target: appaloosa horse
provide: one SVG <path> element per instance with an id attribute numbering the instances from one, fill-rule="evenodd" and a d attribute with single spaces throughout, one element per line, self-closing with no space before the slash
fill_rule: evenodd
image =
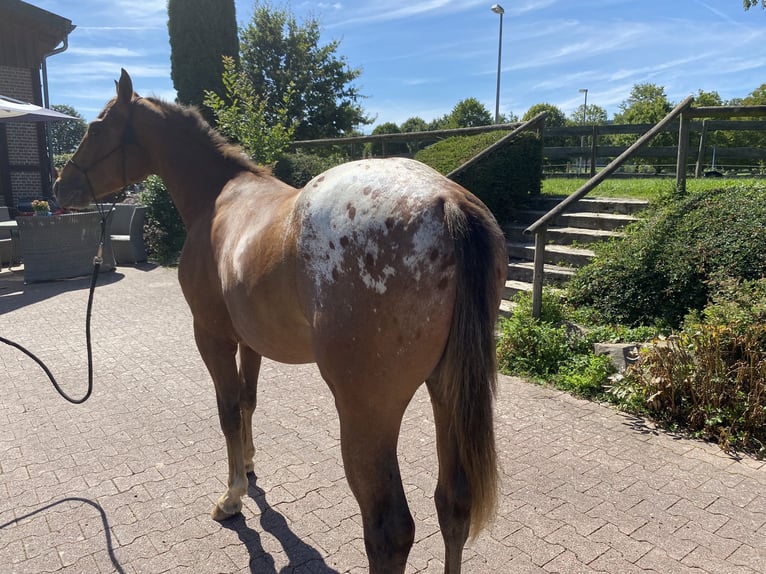
<path id="1" fill-rule="evenodd" d="M 89 126 L 80 146 L 55 183 L 55 192 L 62 206 L 82 207 L 152 173 L 163 178 L 188 232 L 179 267 L 179 280 L 193 316 L 196 344 L 214 382 L 221 425 L 226 442 L 229 468 L 228 486 L 211 513 L 219 521 L 240 512 L 253 462 L 252 418 L 256 403 L 256 385 L 262 356 L 286 363 L 316 362 L 334 397 L 340 420 L 342 454 L 347 480 L 360 506 L 370 572 L 390 574 L 403 571 L 414 539 L 414 523 L 403 491 L 396 450 L 402 416 L 417 388 L 426 382 L 435 415 L 439 469 L 435 500 L 446 549 L 445 572 L 459 573 L 463 548 L 469 534 L 477 534 L 491 517 L 496 501 L 496 456 L 493 426 L 493 407 L 496 367 L 493 334 L 507 260 L 503 235 L 488 209 L 471 193 L 422 164 L 406 159 L 365 160 L 334 167 L 297 191 L 253 164 L 207 125 L 195 110 L 134 94 L 131 78 L 123 69 L 115 97 Z"/>

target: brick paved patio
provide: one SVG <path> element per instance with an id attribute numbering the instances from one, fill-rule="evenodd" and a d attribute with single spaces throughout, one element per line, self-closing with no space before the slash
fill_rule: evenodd
<path id="1" fill-rule="evenodd" d="M 10 347 L 0 345 L 0 572 L 135 573 L 323 573 L 367 571 L 358 510 L 344 479 L 332 398 L 313 365 L 291 367 L 264 361 L 255 427 L 257 479 L 252 480 L 242 516 L 220 525 L 207 516 L 226 479 L 225 445 L 218 425 L 213 388 L 193 343 L 190 316 L 178 287 L 175 270 L 123 267 L 101 279 L 94 308 L 95 393 L 86 404 L 74 407 L 59 397 L 34 363 Z M 766 573 L 766 463 L 749 459 L 733 460 L 715 446 L 655 432 L 650 426 L 603 406 L 502 376 L 496 422 L 503 476 L 500 512 L 494 526 L 466 548 L 464 572 Z M 84 323 L 88 279 L 23 286 L 20 273 L 0 272 L 0 334 L 27 346 L 45 360 L 72 394 L 84 391 L 86 378 Z M 436 467 L 432 418 L 426 393 L 419 392 L 407 413 L 399 445 L 403 478 L 418 529 L 407 572 L 442 572 L 442 545 L 432 499 Z"/>

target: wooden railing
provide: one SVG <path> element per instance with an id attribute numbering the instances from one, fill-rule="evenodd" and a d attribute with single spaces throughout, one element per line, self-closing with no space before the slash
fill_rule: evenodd
<path id="1" fill-rule="evenodd" d="M 541 313 L 546 235 L 547 227 L 552 220 L 565 211 L 574 203 L 588 193 L 619 168 L 663 131 L 667 131 L 668 126 L 678 118 L 679 122 L 676 161 L 676 187 L 679 192 L 685 192 L 686 185 L 690 122 L 695 118 L 744 117 L 766 116 L 766 106 L 728 106 L 691 108 L 694 97 L 690 96 L 680 103 L 659 122 L 600 171 L 591 177 L 588 181 L 555 207 L 536 221 L 526 229 L 524 233 L 535 234 L 534 266 L 533 270 L 532 311 L 534 317 L 539 317 Z"/>

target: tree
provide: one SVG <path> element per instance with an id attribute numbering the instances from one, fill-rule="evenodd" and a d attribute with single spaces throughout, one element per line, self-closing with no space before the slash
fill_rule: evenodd
<path id="1" fill-rule="evenodd" d="M 171 51 L 171 77 L 180 103 L 199 106 L 203 103 L 205 91 L 223 92 L 222 77 L 224 70 L 222 57 L 238 58 L 239 48 L 234 0 L 168 0 L 168 28 Z"/>
<path id="2" fill-rule="evenodd" d="M 87 124 L 82 115 L 69 105 L 52 105 L 50 109 L 78 118 L 77 120 L 59 121 L 50 123 L 50 129 L 51 147 L 53 155 L 72 154 L 76 150 L 87 129 Z"/>
<path id="3" fill-rule="evenodd" d="M 402 142 L 388 142 L 384 143 L 379 141 L 367 144 L 367 151 L 373 156 L 394 156 L 406 154 L 408 150 L 406 143 Z M 400 129 L 394 122 L 386 122 L 375 127 L 372 132 L 372 135 L 394 134 L 401 133 Z"/>
<path id="4" fill-rule="evenodd" d="M 615 124 L 655 124 L 662 119 L 672 110 L 673 106 L 667 98 L 664 87 L 649 83 L 642 83 L 634 85 L 628 98 L 619 105 L 621 112 L 615 115 L 614 120 Z M 662 146 L 673 145 L 674 136 L 669 133 L 661 133 L 655 137 L 649 145 L 654 146 Z M 617 136 L 616 139 L 619 145 L 631 145 L 639 136 Z"/>
<path id="5" fill-rule="evenodd" d="M 493 121 L 492 116 L 485 106 L 479 102 L 476 98 L 471 97 L 460 101 L 455 106 L 449 115 L 447 123 L 449 128 L 456 128 L 492 125 Z"/>
<path id="6" fill-rule="evenodd" d="M 294 15 L 283 9 L 274 8 L 268 4 L 256 2 L 251 22 L 241 30 L 241 65 L 257 93 L 261 94 L 267 103 L 267 113 L 272 114 L 272 106 L 280 106 L 287 101 L 287 117 L 290 123 L 295 122 L 297 126 L 295 135 L 297 139 L 312 139 L 345 135 L 353 131 L 355 126 L 372 123 L 359 105 L 361 95 L 353 83 L 361 74 L 361 70 L 348 65 L 346 58 L 338 55 L 339 41 L 333 41 L 323 46 L 319 45 L 320 32 L 318 19 L 310 18 L 299 25 Z M 294 91 L 293 97 L 286 99 L 287 91 Z"/>
<path id="7" fill-rule="evenodd" d="M 670 112 L 673 106 L 668 100 L 663 87 L 648 83 L 634 84 L 628 99 L 620 104 L 621 113 L 615 114 L 615 123 L 632 124 L 650 124 L 657 123 Z"/>
<path id="8" fill-rule="evenodd" d="M 566 125 L 566 117 L 563 111 L 556 106 L 548 103 L 539 103 L 530 107 L 522 117 L 522 121 L 527 121 L 539 114 L 543 112 L 547 113 L 544 123 L 545 127 L 560 127 Z"/>
<path id="9" fill-rule="evenodd" d="M 287 117 L 287 105 L 292 95 L 290 89 L 286 92 L 281 106 L 277 103 L 268 101 L 257 93 L 249 77 L 237 68 L 233 58 L 224 57 L 222 61 L 224 68 L 222 79 L 225 93 L 223 97 L 211 91 L 206 92 L 204 104 L 213 113 L 219 132 L 240 144 L 254 161 L 265 164 L 273 164 L 278 160 L 294 136 L 295 125 L 290 123 Z"/>
<path id="10" fill-rule="evenodd" d="M 597 105 L 591 104 L 587 105 L 587 110 L 584 110 L 585 104 L 581 104 L 569 117 L 568 122 L 571 125 L 582 125 L 584 120 L 585 125 L 602 125 L 606 124 L 608 115 L 605 109 Z"/>
<path id="11" fill-rule="evenodd" d="M 401 124 L 400 129 L 401 133 L 423 132 L 428 130 L 428 124 L 421 117 L 411 117 Z M 415 141 L 411 142 L 407 142 L 407 146 L 410 154 L 414 154 L 425 146 L 426 142 L 420 141 Z"/>
<path id="12" fill-rule="evenodd" d="M 751 7 L 755 7 L 759 4 L 759 0 L 743 0 L 743 6 L 745 10 L 749 10 Z M 766 0 L 760 0 L 760 2 L 762 9 L 766 9 Z"/>

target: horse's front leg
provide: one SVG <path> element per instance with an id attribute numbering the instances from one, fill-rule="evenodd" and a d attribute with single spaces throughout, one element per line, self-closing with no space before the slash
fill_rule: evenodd
<path id="1" fill-rule="evenodd" d="M 261 355 L 244 345 L 240 344 L 239 351 L 240 367 L 239 371 L 241 383 L 241 390 L 242 436 L 245 468 L 246 472 L 254 472 L 253 458 L 255 451 L 252 432 L 252 419 L 257 403 L 257 383 L 261 362 Z"/>
<path id="2" fill-rule="evenodd" d="M 212 518 L 219 521 L 226 519 L 240 512 L 242 505 L 241 498 L 246 492 L 248 486 L 245 467 L 243 439 L 245 433 L 243 429 L 243 419 L 241 411 L 241 387 L 236 358 L 237 344 L 234 340 L 217 336 L 195 322 L 194 332 L 198 349 L 212 377 L 215 387 L 220 424 L 226 441 L 228 462 L 228 489 L 218 500 L 211 513 Z"/>

